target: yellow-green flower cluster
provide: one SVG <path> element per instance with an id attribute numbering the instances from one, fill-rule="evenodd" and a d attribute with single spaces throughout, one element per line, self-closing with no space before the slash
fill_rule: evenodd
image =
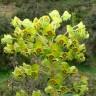
<path id="1" fill-rule="evenodd" d="M 35 80 L 38 76 L 39 69 L 39 65 L 38 64 L 34 64 L 30 65 L 23 63 L 23 66 L 16 67 L 13 73 L 13 75 L 16 79 L 24 77 L 29 76 L 33 77 Z"/>
<path id="2" fill-rule="evenodd" d="M 64 12 L 62 16 L 61 16 L 57 10 L 53 10 L 53 11 L 48 14 L 50 15 L 46 15 L 39 18 L 34 18 L 33 21 L 32 21 L 28 19 L 21 20 L 17 17 L 15 17 L 13 18 L 11 23 L 14 27 L 15 28 L 14 32 L 11 35 L 7 34 L 3 36 L 5 37 L 1 39 L 1 41 L 4 45 L 5 43 L 4 52 L 11 54 L 18 53 L 19 53 L 25 56 L 30 56 L 30 57 L 34 56 L 37 58 L 39 58 L 39 60 L 38 64 L 34 64 L 28 65 L 24 63 L 23 64 L 22 66 L 16 67 L 13 73 L 14 77 L 17 78 L 22 78 L 26 76 L 30 77 L 34 77 L 34 79 L 37 79 L 39 72 L 44 72 L 49 79 L 48 81 L 48 85 L 45 89 L 45 92 L 49 94 L 51 95 L 49 96 L 62 96 L 69 92 L 77 93 L 79 93 L 77 91 L 79 90 L 80 91 L 80 94 L 83 94 L 87 89 L 87 80 L 83 78 L 84 79 L 80 78 L 80 83 L 79 81 L 80 87 L 76 81 L 76 83 L 72 82 L 72 86 L 74 86 L 74 88 L 70 88 L 65 84 L 64 85 L 65 80 L 75 76 L 78 74 L 78 71 L 76 67 L 74 66 L 68 66 L 70 65 L 66 62 L 69 62 L 73 60 L 77 62 L 81 62 L 85 61 L 85 57 L 84 54 L 86 51 L 85 44 L 84 44 L 81 42 L 89 37 L 88 31 L 87 33 L 85 26 L 82 22 L 74 26 L 69 25 L 65 26 L 67 31 L 68 32 L 64 32 L 61 34 L 57 35 L 56 32 L 58 28 L 60 28 L 62 23 L 67 22 L 67 20 L 70 20 L 71 16 L 71 14 L 66 11 Z M 32 96 L 41 96 L 41 95 L 40 91 L 33 91 L 33 92 Z M 18 92 L 16 96 L 20 96 Z M 23 90 L 20 94 L 22 93 L 23 95 Z M 78 89 L 78 90 L 75 89 L 76 87 Z M 82 95 L 80 95 L 80 96 L 84 96 Z M 73 91 L 74 90 L 75 90 L 75 92 Z"/>

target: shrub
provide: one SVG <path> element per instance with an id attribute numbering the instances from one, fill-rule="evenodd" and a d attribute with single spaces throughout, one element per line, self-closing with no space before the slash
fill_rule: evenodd
<path id="1" fill-rule="evenodd" d="M 65 96 L 69 94 L 70 96 L 70 94 L 74 96 L 83 96 L 88 89 L 87 84 L 88 84 L 87 79 L 87 77 L 80 75 L 79 76 L 78 70 L 75 66 L 71 66 L 67 63 L 74 60 L 75 61 L 81 62 L 85 61 L 85 57 L 84 54 L 86 50 L 85 45 L 85 44 L 81 42 L 86 39 L 90 36 L 86 30 L 85 26 L 82 21 L 78 24 L 74 26 L 70 25 L 66 25 L 66 31 L 61 34 L 57 35 L 56 33 L 57 29 L 61 27 L 61 24 L 70 20 L 71 16 L 67 11 L 64 12 L 62 16 L 60 16 L 59 11 L 55 10 L 51 12 L 50 11 L 49 16 L 43 16 L 39 18 L 34 18 L 34 20 L 32 21 L 28 19 L 24 19 L 22 22 L 19 18 L 15 17 L 14 18 L 11 23 L 14 27 L 15 29 L 12 35 L 8 34 L 3 36 L 5 37 L 0 41 L 7 46 L 4 47 L 4 52 L 10 54 L 21 54 L 31 59 L 29 64 L 23 63 L 23 65 L 21 66 L 16 66 L 16 67 L 13 73 L 13 77 L 17 80 L 26 80 L 26 82 L 31 78 L 35 80 L 39 79 L 40 75 L 43 74 L 42 78 L 46 80 L 47 83 L 45 88 L 39 89 L 33 89 L 36 91 L 33 91 L 32 96 L 41 96 L 44 94 L 52 96 Z M 16 96 L 27 96 L 29 95 L 28 90 L 21 89 L 21 92 L 19 88 L 17 92 L 16 91 Z M 27 86 L 26 84 L 25 82 L 25 86 Z"/>

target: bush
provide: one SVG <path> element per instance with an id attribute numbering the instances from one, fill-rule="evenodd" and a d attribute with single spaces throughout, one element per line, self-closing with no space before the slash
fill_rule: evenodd
<path id="1" fill-rule="evenodd" d="M 88 89 L 87 84 L 88 84 L 87 79 L 85 76 L 79 75 L 78 70 L 75 66 L 71 66 L 67 63 L 74 60 L 78 62 L 82 62 L 86 60 L 84 54 L 86 50 L 85 46 L 86 45 L 81 42 L 89 37 L 88 31 L 87 33 L 85 26 L 82 22 L 74 26 L 68 25 L 66 25 L 66 29 L 67 31 L 62 34 L 57 35 L 56 32 L 58 28 L 60 28 L 62 23 L 67 21 L 70 20 L 71 16 L 66 10 L 62 16 L 61 17 L 57 10 L 55 10 L 51 12 L 50 11 L 49 16 L 43 16 L 38 19 L 39 18 L 34 18 L 33 22 L 28 19 L 24 19 L 22 22 L 19 18 L 15 17 L 14 18 L 11 23 L 14 27 L 15 29 L 13 34 L 11 36 L 10 34 L 4 35 L 4 38 L 2 38 L 1 42 L 6 45 L 4 48 L 4 52 L 10 54 L 21 54 L 31 59 L 29 64 L 23 63 L 23 65 L 21 66 L 17 66 L 14 71 L 13 74 L 14 78 L 23 82 L 18 89 L 16 93 L 16 96 L 27 96 L 31 94 L 32 92 L 32 96 L 40 96 L 44 94 L 48 95 L 49 94 L 52 96 L 59 96 L 66 95 L 70 94 L 76 96 L 81 96 L 85 94 L 85 93 Z M 43 75 L 42 79 L 46 81 L 46 86 L 43 88 L 39 88 L 39 86 L 31 90 L 31 93 L 27 86 L 29 86 L 28 81 L 29 83 L 30 79 L 37 80 Z M 25 88 L 21 85 L 24 84 Z M 67 83 L 70 82 L 69 84 Z M 23 90 L 26 89 L 25 91 Z"/>

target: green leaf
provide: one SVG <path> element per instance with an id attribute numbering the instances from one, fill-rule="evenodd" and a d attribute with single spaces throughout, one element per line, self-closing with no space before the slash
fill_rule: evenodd
<path id="1" fill-rule="evenodd" d="M 37 64 L 33 64 L 31 68 L 33 72 L 34 71 L 39 72 L 39 65 Z"/>

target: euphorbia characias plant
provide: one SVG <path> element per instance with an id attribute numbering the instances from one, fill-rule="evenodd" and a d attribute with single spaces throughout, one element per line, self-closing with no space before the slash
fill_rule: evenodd
<path id="1" fill-rule="evenodd" d="M 69 25 L 64 26 L 66 27 L 66 31 L 61 34 L 57 34 L 57 29 L 61 27 L 62 23 L 66 22 L 71 19 L 71 15 L 69 12 L 65 11 L 62 16 L 61 16 L 57 10 L 53 10 L 53 11 L 48 14 L 50 15 L 41 16 L 43 17 L 37 18 L 37 17 L 32 21 L 28 19 L 24 19 L 22 22 L 18 17 L 14 17 L 14 18 L 11 23 L 14 27 L 15 29 L 13 33 L 11 35 L 9 34 L 4 35 L 4 38 L 2 38 L 1 42 L 6 45 L 4 48 L 4 52 L 10 54 L 19 53 L 27 57 L 29 56 L 36 57 L 37 57 L 38 61 L 37 59 L 35 63 L 29 64 L 23 63 L 23 65 L 15 68 L 13 74 L 14 78 L 16 79 L 20 79 L 27 76 L 36 79 L 39 77 L 40 73 L 43 73 L 46 77 L 47 75 L 47 85 L 45 89 L 43 90 L 46 94 L 46 96 L 67 96 L 68 94 L 71 96 L 84 96 L 85 92 L 88 90 L 87 83 L 88 85 L 87 78 L 87 77 L 81 75 L 80 77 L 78 74 L 78 70 L 75 66 L 71 66 L 67 63 L 74 60 L 77 62 L 81 62 L 85 61 L 85 57 L 84 54 L 86 50 L 85 44 L 81 42 L 89 37 L 88 31 L 87 33 L 85 26 L 82 21 L 78 24 L 73 26 L 69 24 Z M 21 89 L 21 91 L 16 92 L 16 96 L 28 96 L 27 92 Z M 32 96 L 43 96 L 39 89 L 33 91 Z M 72 81 L 70 85 L 66 84 L 69 82 L 66 83 L 66 80 L 70 80 Z"/>

